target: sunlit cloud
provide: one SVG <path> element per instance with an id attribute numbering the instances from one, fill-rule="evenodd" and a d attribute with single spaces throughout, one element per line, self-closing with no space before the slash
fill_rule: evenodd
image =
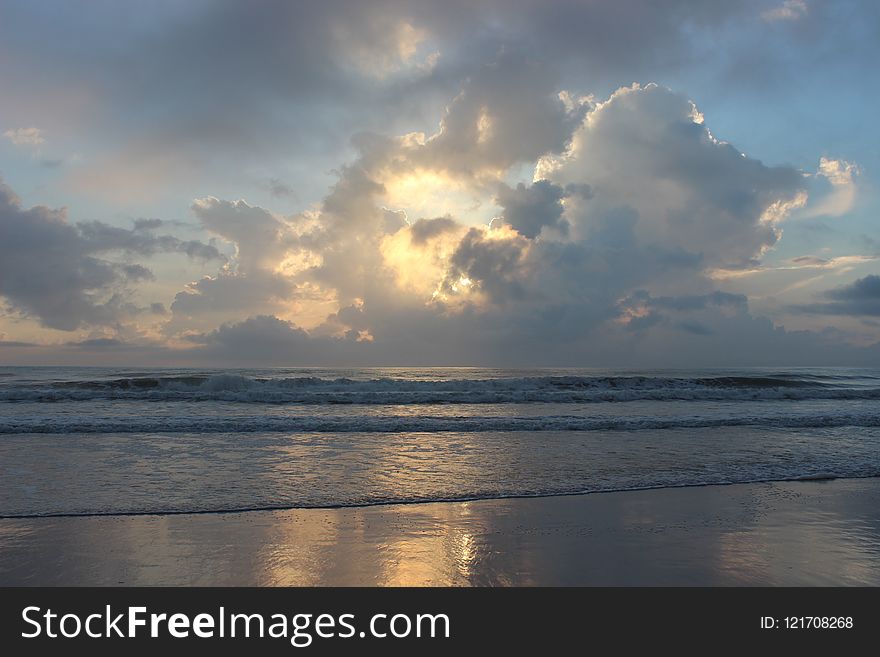
<path id="1" fill-rule="evenodd" d="M 853 208 L 856 200 L 857 192 L 856 180 L 859 174 L 859 169 L 856 164 L 845 160 L 821 157 L 816 178 L 827 181 L 831 188 L 826 194 L 822 195 L 814 205 L 806 207 L 800 217 L 805 218 L 826 216 L 833 217 L 843 216 Z"/>
<path id="2" fill-rule="evenodd" d="M 839 16 L 825 5 L 797 0 L 760 3 L 711 3 L 698 9 L 687 0 L 588 3 L 486 2 L 438 7 L 431 3 L 372 0 L 352 3 L 268 4 L 257 9 L 222 3 L 222 11 L 162 6 L 146 28 L 135 19 L 112 40 L 76 13 L 69 31 L 52 30 L 53 49 L 2 37 L 17 66 L 0 67 L 0 84 L 13 90 L 0 164 L 23 201 L 4 186 L 0 220 L 13 239 L 0 240 L 1 327 L 11 342 L 36 342 L 66 349 L 120 350 L 126 345 L 214 356 L 233 349 L 271 360 L 270 346 L 292 353 L 378 363 L 395 358 L 416 362 L 429 352 L 441 361 L 497 360 L 530 353 L 586 363 L 593 357 L 630 353 L 695 340 L 720 345 L 741 335 L 766 345 L 788 340 L 776 309 L 843 300 L 812 296 L 865 279 L 876 270 L 871 152 L 848 126 L 870 130 L 858 108 L 869 106 L 873 88 L 862 87 L 859 107 L 832 83 L 849 75 L 866 77 L 853 55 L 837 51 L 820 24 L 842 29 Z M 860 63 L 873 46 L 855 29 L 845 32 Z M 89 109 L 46 100 L 69 94 L 72 78 Z M 840 313 L 810 314 L 812 324 L 848 328 Z M 806 98 L 836 98 L 841 110 L 830 114 Z M 79 44 L 92 40 L 99 56 L 84 58 Z M 822 68 L 823 84 L 799 85 L 805 78 Z"/>
<path id="3" fill-rule="evenodd" d="M 8 129 L 2 135 L 15 145 L 20 146 L 38 146 L 46 142 L 45 131 L 35 127 L 27 127 L 29 128 Z"/>

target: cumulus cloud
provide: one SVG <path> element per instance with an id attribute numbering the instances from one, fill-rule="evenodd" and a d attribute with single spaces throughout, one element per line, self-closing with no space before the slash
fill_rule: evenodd
<path id="1" fill-rule="evenodd" d="M 450 258 L 446 275 L 440 287 L 444 299 L 457 295 L 474 291 L 483 293 L 490 303 L 504 303 L 511 300 L 522 299 L 525 295 L 525 264 L 529 247 L 528 241 L 514 232 L 501 229 L 491 230 L 471 228 L 461 240 Z"/>
<path id="2" fill-rule="evenodd" d="M 75 190 L 164 208 L 175 198 L 193 199 L 191 211 L 209 240 L 184 240 L 159 219 L 138 219 L 130 229 L 95 221 L 69 222 L 64 212 L 3 200 L 0 293 L 10 308 L 53 328 L 112 327 L 128 316 L 149 324 L 149 337 L 218 353 L 261 340 L 290 347 L 296 360 L 312 345 L 330 359 L 332 350 L 416 362 L 429 351 L 441 361 L 510 360 L 517 353 L 593 356 L 636 353 L 632 345 L 695 339 L 722 345 L 732 327 L 775 344 L 786 338 L 752 316 L 743 297 L 727 298 L 719 290 L 784 271 L 841 274 L 857 260 L 802 243 L 774 256 L 786 219 L 839 217 L 854 210 L 860 168 L 847 158 L 823 156 L 815 172 L 765 164 L 718 137 L 690 98 L 654 84 L 617 88 L 634 80 L 690 79 L 709 108 L 731 100 L 722 117 L 731 130 L 745 120 L 727 82 L 733 68 L 748 70 L 736 90 L 761 78 L 780 94 L 801 82 L 800 69 L 863 75 L 853 61 L 871 61 L 877 40 L 829 7 L 803 0 L 696 3 L 691 0 L 606 2 L 524 1 L 330 0 L 319 3 L 262 2 L 255 8 L 230 0 L 207 3 L 165 3 L 148 7 L 56 8 L 64 20 L 45 21 L 46 12 L 22 3 L 0 27 L 8 66 L 0 66 L 0 86 L 10 90 L 5 127 L 43 125 L 5 131 L 5 141 L 38 147 L 49 129 L 54 144 L 82 143 L 84 157 L 42 162 L 65 167 L 33 173 Z M 824 81 L 792 94 L 779 111 L 758 107 L 771 133 L 794 104 L 833 97 L 845 113 L 847 100 Z M 175 271 L 165 280 L 168 252 L 218 264 L 210 274 Z M 764 152 L 805 161 L 784 142 Z M 828 309 L 855 301 L 822 295 L 815 301 Z M 287 217 L 271 207 L 273 197 L 300 210 Z M 871 3 L 861 3 L 864 16 L 876 14 Z M 256 204 L 238 197 L 258 193 Z"/>
<path id="3" fill-rule="evenodd" d="M 176 294 L 164 325 L 165 336 L 204 356 L 273 362 L 418 362 L 429 354 L 432 362 L 569 362 L 642 353 L 634 345 L 680 344 L 688 338 L 718 345 L 732 338 L 732 327 L 779 342 L 777 329 L 750 316 L 746 297 L 716 290 L 717 271 L 744 272 L 760 269 L 762 257 L 781 239 L 780 223 L 806 201 L 807 176 L 790 166 L 767 166 L 713 135 L 696 106 L 687 97 L 655 84 L 620 88 L 603 101 L 559 92 L 553 80 L 514 56 L 505 55 L 467 82 L 448 106 L 434 135 L 412 133 L 394 137 L 362 132 L 354 138 L 355 159 L 337 170 L 337 180 L 320 204 L 288 217 L 243 200 L 195 199 L 190 210 L 207 232 L 232 247 L 234 255 L 213 274 L 190 283 Z M 163 222 L 142 218 L 129 230 L 91 221 L 73 226 L 43 207 L 27 211 L 7 202 L 18 213 L 35 212 L 42 224 L 64 226 L 63 243 L 79 253 L 68 267 L 92 274 L 63 295 L 85 304 L 80 311 L 32 306 L 39 296 L 1 290 L 10 301 L 58 329 L 111 320 L 124 312 L 127 287 L 152 274 L 139 263 L 95 257 L 112 252 L 144 257 L 169 250 L 219 259 L 218 247 L 155 234 Z M 825 162 L 822 176 L 832 185 L 843 185 L 848 169 Z M 165 306 L 153 304 L 148 312 L 163 318 Z M 819 267 L 824 264 L 808 260 L 792 266 Z M 531 182 L 516 178 L 533 169 Z"/>
<path id="4" fill-rule="evenodd" d="M 219 258 L 219 254 L 213 247 L 197 242 L 182 241 L 172 236 L 152 234 L 142 225 L 131 230 L 110 226 L 100 222 L 68 223 L 65 209 L 52 209 L 42 206 L 25 209 L 9 187 L 0 183 L 0 288 L 0 294 L 12 310 L 36 319 L 46 327 L 70 331 L 84 325 L 112 324 L 125 315 L 138 312 L 138 308 L 130 301 L 128 291 L 131 284 L 153 277 L 152 272 L 141 264 L 111 258 L 115 253 L 124 257 L 148 256 L 161 252 L 180 252 L 204 258 Z"/>
<path id="5" fill-rule="evenodd" d="M 224 328 L 212 333 L 199 324 L 201 338 L 216 346 L 235 335 L 260 329 L 283 338 L 294 352 L 311 340 L 325 348 L 343 338 L 353 343 L 345 347 L 374 358 L 412 358 L 428 349 L 451 358 L 495 357 L 524 348 L 557 355 L 562 345 L 588 355 L 595 344 L 616 343 L 653 331 L 722 339 L 725 316 L 748 316 L 746 298 L 714 290 L 712 271 L 753 268 L 780 237 L 779 224 L 807 193 L 803 174 L 790 167 L 768 167 L 713 136 L 694 104 L 684 96 L 655 85 L 624 87 L 604 101 L 575 101 L 547 86 L 523 108 L 511 103 L 516 86 L 502 65 L 487 84 L 496 94 L 470 83 L 449 107 L 436 135 L 392 138 L 362 133 L 356 140 L 359 158 L 339 171 L 339 180 L 316 210 L 285 218 L 246 203 L 203 198 L 192 207 L 207 229 L 236 245 L 236 256 L 227 270 L 191 285 L 172 304 L 175 330 L 183 334 L 198 313 L 227 303 Z M 439 179 L 445 189 L 466 190 L 470 196 L 456 207 L 456 214 L 409 220 L 408 215 L 434 202 L 431 185 Z M 301 320 L 306 288 L 334 309 L 320 322 Z M 534 182 L 509 184 L 505 176 L 523 161 L 535 166 Z M 544 125 L 531 142 L 505 143 L 536 124 Z M 400 180 L 412 180 L 408 196 L 400 194 Z M 242 314 L 260 318 L 242 325 Z M 491 131 L 498 129 L 505 137 L 497 142 Z"/>
<path id="6" fill-rule="evenodd" d="M 780 234 L 777 223 L 806 193 L 802 173 L 790 167 L 769 167 L 742 154 L 730 144 L 718 139 L 709 131 L 695 105 L 685 97 L 653 84 L 620 89 L 588 115 L 574 136 L 569 150 L 564 156 L 542 160 L 537 174 L 558 184 L 589 183 L 594 197 L 583 203 L 574 198 L 564 214 L 577 239 L 596 229 L 595 217 L 606 211 L 628 208 L 636 219 L 638 243 L 668 250 L 678 249 L 701 257 L 706 267 L 739 267 L 754 261 L 778 241 Z"/>
<path id="7" fill-rule="evenodd" d="M 317 158 L 331 146 L 339 153 L 349 134 L 357 129 L 406 124 L 456 88 L 462 79 L 479 77 L 481 65 L 502 50 L 553 63 L 552 72 L 568 66 L 598 84 L 653 75 L 688 60 L 694 28 L 713 30 L 752 13 L 751 3 L 694 3 L 690 0 L 610 2 L 558 1 L 550 12 L 541 0 L 436 3 L 429 0 L 329 0 L 304 4 L 268 0 L 255 7 L 228 0 L 209 3 L 163 3 L 134 8 L 111 5 L 71 12 L 64 2 L 50 2 L 51 10 L 32 9 L 25 4 L 0 26 L 0 39 L 13 66 L 0 72 L 3 88 L 28 90 L 15 98 L 18 115 L 45 115 L 47 106 L 77 107 L 76 128 L 114 138 L 110 157 L 86 163 L 89 174 L 75 179 L 95 192 L 112 195 L 114 186 L 100 184 L 100 175 L 109 175 L 128 195 L 137 190 L 137 181 L 173 183 L 182 176 L 195 177 L 221 163 L 236 165 L 286 157 L 292 146 Z M 510 143 L 528 142 L 545 127 L 536 123 Z M 143 108 L 158 102 L 164 108 L 144 121 Z M 48 50 L 27 35 L 40 34 L 54 46 Z M 46 21 L 46 11 L 64 19 Z M 515 102 L 530 104 L 528 93 Z M 502 136 L 504 124 L 495 125 Z"/>
<path id="8" fill-rule="evenodd" d="M 441 217 L 433 219 L 419 219 L 410 226 L 409 232 L 412 243 L 420 246 L 425 244 L 437 237 L 447 233 L 454 232 L 461 226 L 451 217 Z"/>
<path id="9" fill-rule="evenodd" d="M 569 225 L 562 220 L 563 208 L 561 201 L 568 195 L 565 189 L 546 180 L 539 180 L 527 187 L 521 182 L 514 188 L 502 185 L 495 202 L 504 210 L 500 218 L 522 235 L 529 238 L 535 238 L 545 227 L 557 229 L 565 235 Z"/>
<path id="10" fill-rule="evenodd" d="M 249 363 L 258 362 L 278 364 L 280 358 L 305 364 L 318 365 L 329 362 L 340 362 L 357 363 L 360 357 L 352 347 L 357 345 L 357 341 L 346 337 L 340 338 L 313 336 L 291 322 L 272 316 L 258 315 L 237 323 L 226 323 L 207 333 L 190 335 L 189 341 L 200 346 L 195 356 L 208 357 L 225 361 Z"/>

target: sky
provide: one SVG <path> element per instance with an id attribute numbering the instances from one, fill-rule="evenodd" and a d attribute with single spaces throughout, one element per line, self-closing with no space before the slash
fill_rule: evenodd
<path id="1" fill-rule="evenodd" d="M 880 143 L 877 124 L 880 5 L 872 0 L 576 0 L 418 0 L 226 1 L 0 0 L 0 364 L 258 366 L 391 366 L 395 365 L 633 367 L 880 365 Z"/>

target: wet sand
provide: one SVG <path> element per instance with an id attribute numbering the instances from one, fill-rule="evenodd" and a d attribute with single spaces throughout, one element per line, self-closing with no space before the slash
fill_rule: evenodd
<path id="1" fill-rule="evenodd" d="M 606 493 L 574 496 L 347 508 L 190 515 L 85 517 L 0 520 L 0 585 L 729 585 L 880 585 L 880 479 L 844 480 L 770 483 Z"/>

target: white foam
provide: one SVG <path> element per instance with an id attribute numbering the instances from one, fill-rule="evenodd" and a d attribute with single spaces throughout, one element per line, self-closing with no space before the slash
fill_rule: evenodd
<path id="1" fill-rule="evenodd" d="M 852 412 L 730 417 L 692 416 L 657 417 L 653 416 L 606 417 L 558 416 L 517 417 L 491 416 L 408 416 L 392 415 L 370 416 L 306 416 L 284 417 L 248 416 L 220 417 L 100 417 L 21 417 L 0 419 L 0 434 L 165 433 L 378 433 L 495 432 L 599 431 L 641 431 L 679 429 L 703 429 L 744 426 L 768 428 L 880 427 L 880 412 Z"/>
<path id="2" fill-rule="evenodd" d="M 586 403 L 648 401 L 761 401 L 841 399 L 880 400 L 880 388 L 822 380 L 815 377 L 775 376 L 679 378 L 671 377 L 619 377 L 556 376 L 508 378 L 427 380 L 384 378 L 366 380 L 308 377 L 278 378 L 257 378 L 234 374 L 217 374 L 208 376 L 149 377 L 0 386 L 0 402 L 53 402 L 107 400 L 180 401 L 218 401 L 244 403 L 303 404 L 425 404 Z"/>

